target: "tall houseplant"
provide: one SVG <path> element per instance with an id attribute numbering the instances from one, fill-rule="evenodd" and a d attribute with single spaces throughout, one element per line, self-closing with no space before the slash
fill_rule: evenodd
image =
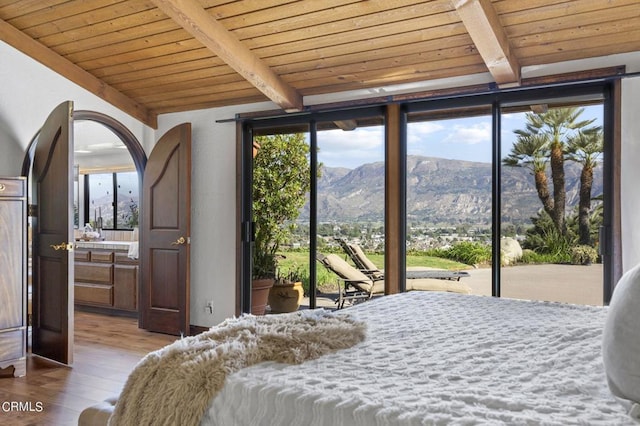
<path id="1" fill-rule="evenodd" d="M 301 209 L 306 201 L 306 195 L 310 188 L 310 180 L 309 147 L 305 141 L 303 134 L 276 134 L 278 135 L 261 136 L 254 138 L 260 148 L 254 158 L 253 177 L 253 219 L 255 223 L 254 234 L 253 265 L 254 292 L 251 299 L 257 299 L 255 292 L 256 280 L 266 279 L 273 285 L 276 276 L 277 264 L 277 252 L 282 244 L 288 240 L 295 221 L 298 217 Z M 265 301 L 257 303 L 262 305 L 255 313 L 263 312 L 270 285 L 266 290 Z"/>

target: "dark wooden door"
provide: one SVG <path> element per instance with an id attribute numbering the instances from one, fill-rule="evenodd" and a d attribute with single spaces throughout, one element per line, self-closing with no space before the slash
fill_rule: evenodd
<path id="1" fill-rule="evenodd" d="M 66 364 L 71 364 L 73 360 L 73 255 L 71 251 L 73 242 L 73 151 L 71 134 L 73 103 L 69 101 L 61 104 L 53 110 L 41 129 L 37 139 L 32 169 L 32 203 L 35 203 L 35 216 L 32 220 L 33 232 L 33 267 L 32 276 L 33 282 L 32 353 Z"/>
<path id="2" fill-rule="evenodd" d="M 190 285 L 189 281 L 190 243 L 191 123 L 185 123 L 175 127 L 162 136 L 154 148 L 148 160 L 143 177 L 143 200 L 140 249 L 141 270 L 140 327 L 148 330 L 176 335 L 189 333 Z"/>

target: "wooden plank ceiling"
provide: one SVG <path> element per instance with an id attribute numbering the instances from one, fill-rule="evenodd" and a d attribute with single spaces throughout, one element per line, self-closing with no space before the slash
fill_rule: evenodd
<path id="1" fill-rule="evenodd" d="M 518 85 L 522 67 L 640 50 L 640 3 L 636 0 L 428 0 L 93 0 L 89 1 L 39 0 L 0 0 L 0 38 L 154 128 L 158 114 L 261 101 L 271 99 L 286 110 L 302 109 L 304 96 L 489 72 L 499 85 Z"/>

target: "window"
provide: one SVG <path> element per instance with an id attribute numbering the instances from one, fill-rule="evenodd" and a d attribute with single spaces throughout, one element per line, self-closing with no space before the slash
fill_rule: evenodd
<path id="1" fill-rule="evenodd" d="M 85 176 L 86 199 L 85 218 L 85 223 L 89 223 L 94 227 L 105 229 L 131 229 L 138 226 L 139 212 L 139 184 L 137 172 L 120 172 L 118 173 L 106 173 L 90 174 Z"/>
<path id="2" fill-rule="evenodd" d="M 391 270 L 414 266 L 413 259 L 419 251 L 419 265 L 424 267 L 427 255 L 463 263 L 470 269 L 468 282 L 473 293 L 500 296 L 502 286 L 507 297 L 593 304 L 609 303 L 615 272 L 611 265 L 612 235 L 619 231 L 613 220 L 615 212 L 612 194 L 620 189 L 613 186 L 612 86 L 597 81 L 565 87 L 542 87 L 408 101 L 389 111 L 400 116 L 393 125 L 362 119 L 376 112 L 375 107 L 316 112 L 289 117 L 252 118 L 245 121 L 244 155 L 251 153 L 248 135 L 266 127 L 279 128 L 295 121 L 298 126 L 309 122 L 313 150 L 319 146 L 318 159 L 327 167 L 337 145 L 340 161 L 365 160 L 363 154 L 385 135 L 385 156 L 377 161 L 384 162 L 385 178 L 405 180 L 404 188 L 387 185 L 376 187 L 376 179 L 362 180 L 360 186 L 346 180 L 335 189 L 324 185 L 327 177 L 336 183 L 350 172 L 345 168 L 335 171 L 325 167 L 323 176 L 316 178 L 317 191 L 313 191 L 309 211 L 311 236 L 323 237 L 343 229 L 329 208 L 335 205 L 342 208 L 354 199 L 357 203 L 349 212 L 374 223 L 399 212 L 400 219 L 392 218 L 378 232 L 388 241 L 400 240 L 393 253 L 384 252 L 386 258 L 399 257 L 399 266 L 389 260 Z M 596 133 L 601 147 L 595 150 L 572 142 L 581 133 L 573 128 L 559 132 L 568 148 L 564 154 L 565 172 L 562 180 L 559 166 L 554 177 L 550 168 L 539 176 L 555 182 L 547 191 L 558 199 L 557 217 L 563 216 L 567 226 L 554 224 L 562 238 L 547 238 L 554 227 L 548 226 L 538 232 L 534 227 L 545 224 L 535 218 L 542 206 L 534 176 L 524 163 L 510 164 L 507 157 L 514 151 L 518 152 L 517 136 L 527 129 L 527 117 L 536 117 L 546 111 L 572 108 L 580 112 L 585 137 Z M 592 290 L 579 289 L 567 297 L 568 287 L 548 278 L 527 279 L 535 284 L 518 293 L 523 281 L 514 281 L 513 273 L 523 269 L 533 272 L 536 267 L 542 271 L 575 269 L 584 273 L 592 262 Z M 503 263 L 502 245 L 515 242 L 527 248 L 516 265 Z M 399 195 L 400 200 L 384 201 L 385 210 L 376 216 L 368 206 L 375 197 L 360 195 L 371 188 L 374 194 Z M 326 123 L 340 123 L 340 129 L 349 129 L 347 137 L 336 144 Z M 587 186 L 581 182 L 581 171 L 592 169 Z M 244 229 L 249 231 L 251 223 L 250 210 L 245 210 Z M 375 124 L 380 126 L 381 136 L 369 135 Z M 561 257 L 553 252 L 558 242 L 563 243 Z M 312 253 L 325 242 L 319 240 L 309 248 Z M 449 263 L 432 266 L 439 269 L 452 268 Z M 353 143 L 361 149 L 353 153 L 348 150 Z M 311 296 L 317 280 L 312 275 Z M 579 191 L 591 185 L 590 194 Z M 548 292 L 539 284 L 543 281 L 549 286 Z M 544 163 L 550 160 L 550 153 L 545 152 Z M 392 154 L 404 151 L 399 160 Z M 366 234 L 358 230 L 353 239 Z M 555 263 L 552 268 L 546 266 L 552 259 Z M 244 273 L 242 285 L 248 287 Z"/>
<path id="3" fill-rule="evenodd" d="M 470 269 L 470 265 L 480 266 L 471 273 L 476 283 L 471 289 L 474 295 L 491 295 L 492 209 L 492 106 L 485 104 L 465 109 L 439 109 L 409 114 L 407 127 L 406 188 L 407 193 L 406 208 L 407 267 L 427 267 L 453 271 Z"/>
<path id="4" fill-rule="evenodd" d="M 545 300 L 578 304 L 603 305 L 603 258 L 597 254 L 600 241 L 599 231 L 603 225 L 604 199 L 610 195 L 604 187 L 603 103 L 599 95 L 591 98 L 548 100 L 543 104 L 504 106 L 501 112 L 501 151 L 502 163 L 501 186 L 501 295 L 510 298 Z"/>

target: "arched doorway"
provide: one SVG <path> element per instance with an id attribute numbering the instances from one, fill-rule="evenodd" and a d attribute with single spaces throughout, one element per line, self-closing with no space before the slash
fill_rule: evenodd
<path id="1" fill-rule="evenodd" d="M 86 110 L 79 110 L 74 112 L 74 121 L 78 121 L 85 120 L 95 122 L 103 125 L 112 131 L 123 143 L 127 148 L 131 156 L 141 181 L 147 160 L 147 157 L 141 144 L 132 132 L 121 123 L 108 115 L 99 112 Z M 25 157 L 22 168 L 21 176 L 28 176 L 32 161 L 33 150 L 37 139 L 38 132 L 32 139 L 27 148 Z"/>
<path id="2" fill-rule="evenodd" d="M 86 120 L 95 122 L 103 125 L 109 129 L 122 141 L 129 151 L 137 170 L 141 180 L 146 165 L 147 159 L 146 155 L 142 146 L 134 135 L 122 123 L 107 115 L 98 112 L 85 110 L 79 110 L 74 112 L 74 121 Z"/>
<path id="3" fill-rule="evenodd" d="M 81 110 L 74 112 L 73 129 L 74 159 L 75 223 L 77 227 L 75 248 L 75 289 L 74 302 L 76 309 L 119 315 L 138 316 L 139 263 L 138 254 L 138 232 L 142 193 L 142 184 L 147 158 L 137 138 L 121 123 L 109 116 L 91 111 Z M 99 231 L 98 241 L 83 241 L 85 225 L 90 223 L 93 227 L 92 231 Z M 100 256 L 110 259 L 111 274 L 101 274 L 100 269 L 106 261 Z M 130 257 L 133 244 L 135 256 Z"/>

